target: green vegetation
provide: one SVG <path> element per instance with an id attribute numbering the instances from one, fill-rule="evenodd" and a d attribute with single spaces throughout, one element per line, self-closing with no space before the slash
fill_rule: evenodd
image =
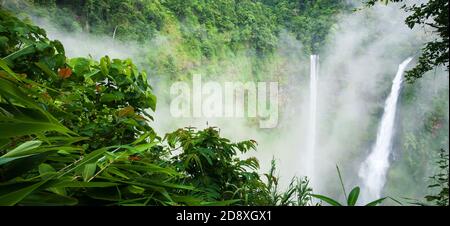
<path id="1" fill-rule="evenodd" d="M 186 205 L 311 205 L 307 180 L 294 180 L 286 193 L 278 192 L 274 167 L 267 176 L 268 182 L 264 183 L 256 171 L 259 165 L 256 159 L 252 158 L 242 160 L 236 157 L 238 152 L 243 153 L 255 148 L 255 141 L 232 142 L 220 136 L 218 130 L 214 128 L 197 131 L 191 128 L 180 129 L 161 138 L 147 125 L 152 116 L 143 108 L 155 109 L 156 100 L 147 81 L 145 73 L 138 72 L 130 60 L 102 58 L 99 62 L 84 58 L 67 59 L 64 55 L 64 48 L 59 42 L 47 40 L 44 30 L 17 19 L 6 11 L 0 10 L 2 44 L 0 66 L 0 111 L 1 148 L 0 167 L 0 205 Z"/>
<path id="2" fill-rule="evenodd" d="M 330 1 L 326 0 L 303 1 L 291 0 L 274 1 L 264 0 L 219 0 L 211 1 L 197 0 L 193 1 L 177 0 L 126 0 L 103 0 L 49 1 L 15 0 L 4 3 L 5 7 L 16 12 L 26 12 L 44 18 L 57 25 L 61 32 L 85 31 L 95 35 L 105 35 L 124 42 L 137 41 L 144 46 L 154 46 L 146 52 L 147 58 L 137 59 L 137 65 L 146 65 L 166 80 L 182 80 L 184 76 L 194 73 L 220 76 L 226 73 L 223 66 L 233 58 L 241 62 L 249 61 L 247 66 L 241 69 L 239 77 L 256 80 L 266 77 L 279 60 L 276 50 L 280 40 L 279 35 L 285 31 L 294 36 L 303 44 L 305 56 L 313 52 L 319 52 L 324 45 L 330 30 L 337 20 L 337 15 L 342 12 L 349 11 L 350 7 L 345 0 Z M 147 42 L 160 37 L 167 40 L 166 44 L 155 46 Z"/>
<path id="3" fill-rule="evenodd" d="M 320 200 L 331 205 L 343 205 L 335 199 L 313 193 L 308 178 L 293 178 L 285 190 L 280 189 L 274 159 L 268 174 L 258 174 L 259 163 L 256 158 L 242 159 L 240 155 L 256 150 L 256 141 L 233 142 L 221 136 L 217 127 L 200 130 L 193 128 L 182 128 L 163 136 L 157 134 L 149 124 L 153 119 L 152 114 L 157 108 L 157 99 L 148 81 L 148 76 L 129 60 L 111 59 L 107 56 L 97 60 L 81 57 L 67 58 L 62 43 L 48 39 L 44 30 L 0 8 L 0 205 L 301 205 L 321 205 Z M 46 17 L 58 25 L 62 32 L 85 31 L 93 34 L 106 35 L 122 41 L 137 41 L 144 45 L 150 39 L 164 36 L 170 40 L 170 47 L 164 46 L 150 50 L 146 59 L 137 59 L 138 64 L 147 63 L 167 80 L 179 80 L 196 71 L 216 72 L 222 70 L 224 60 L 233 58 L 237 61 L 250 55 L 251 66 L 245 70 L 245 76 L 259 79 L 273 69 L 267 62 L 277 62 L 276 49 L 282 32 L 287 31 L 304 45 L 305 55 L 321 52 L 330 31 L 337 20 L 337 14 L 351 10 L 345 0 L 324 0 L 303 1 L 291 0 L 221 0 L 211 1 L 157 0 L 153 1 L 85 0 L 67 1 L 59 0 L 31 1 L 14 0 L 0 3 L 17 12 L 22 10 Z M 423 153 L 424 143 L 445 139 L 445 99 L 439 97 L 424 123 L 424 131 L 413 131 L 404 142 L 405 149 L 414 150 L 408 157 L 408 167 L 427 160 L 429 154 Z M 418 77 L 435 66 L 448 64 L 448 45 L 448 34 L 440 33 L 443 39 L 427 44 L 418 66 L 408 75 L 410 79 Z M 430 205 L 448 205 L 448 157 L 443 150 L 438 168 L 444 171 L 436 174 L 429 188 L 434 193 L 425 197 Z M 423 6 L 413 8 L 417 13 L 406 21 L 410 27 L 423 23 L 428 8 Z M 339 169 L 338 173 L 347 205 L 356 205 L 360 188 L 355 186 L 347 196 Z M 436 20 L 441 29 L 448 29 L 448 20 Z M 414 90 L 410 87 L 411 96 L 404 100 L 415 102 Z M 382 198 L 367 205 L 380 205 L 386 198 Z"/>
<path id="4" fill-rule="evenodd" d="M 360 191 L 360 187 L 357 186 L 353 188 L 347 196 L 347 193 L 345 189 L 344 184 L 340 170 L 338 166 L 336 166 L 337 171 L 342 189 L 342 191 L 345 197 L 347 206 L 353 206 L 357 205 L 357 202 L 359 197 Z M 344 205 L 332 198 L 322 195 L 316 194 L 312 194 L 311 196 L 323 201 L 327 203 L 332 206 L 344 206 Z M 382 203 L 387 197 L 383 197 L 383 198 L 378 199 L 365 204 L 365 206 L 376 206 Z"/>
<path id="5" fill-rule="evenodd" d="M 183 40 L 193 50 L 197 49 L 202 56 L 210 57 L 223 46 L 228 47 L 234 51 L 245 46 L 253 48 L 259 52 L 266 53 L 272 51 L 277 41 L 277 35 L 281 29 L 286 29 L 295 33 L 310 51 L 317 51 L 325 39 L 330 28 L 336 20 L 334 16 L 342 10 L 348 9 L 349 5 L 344 1 L 330 1 L 322 0 L 306 1 L 284 0 L 280 1 L 266 0 L 259 1 L 251 0 L 226 0 L 206 1 L 200 0 L 190 1 L 176 0 L 154 1 L 87 0 L 65 1 L 49 0 L 47 1 L 17 1 L 16 7 L 23 8 L 27 6 L 19 6 L 22 2 L 50 8 L 50 12 L 58 15 L 52 19 L 65 28 L 73 30 L 81 28 L 86 31 L 101 34 L 115 35 L 116 38 L 124 40 L 138 40 L 142 42 L 151 38 L 161 31 L 165 34 L 181 33 Z M 74 22 L 68 22 L 67 16 L 78 19 Z"/>
<path id="6" fill-rule="evenodd" d="M 425 198 L 427 202 L 440 206 L 449 206 L 449 157 L 448 152 L 443 149 L 441 149 L 439 153 L 439 157 L 436 163 L 437 163 L 439 169 L 437 173 L 431 177 L 433 183 L 428 186 L 429 188 L 433 189 L 437 188 L 437 192 L 433 194 L 427 195 Z"/>

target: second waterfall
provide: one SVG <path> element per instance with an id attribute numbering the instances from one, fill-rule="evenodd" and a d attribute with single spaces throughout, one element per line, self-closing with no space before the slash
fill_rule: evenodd
<path id="1" fill-rule="evenodd" d="M 359 175 L 361 177 L 365 191 L 362 199 L 367 202 L 367 201 L 380 198 L 386 180 L 386 176 L 389 168 L 389 155 L 391 154 L 392 144 L 392 140 L 394 133 L 394 125 L 398 98 L 400 93 L 403 76 L 405 70 L 412 58 L 410 57 L 405 60 L 398 66 L 398 70 L 392 83 L 391 91 L 385 102 L 384 112 L 379 127 L 375 144 L 371 152 L 367 158 L 362 164 L 360 168 Z"/>
<path id="2" fill-rule="evenodd" d="M 319 55 L 310 55 L 310 83 L 309 106 L 309 113 L 308 130 L 307 134 L 308 134 L 307 158 L 308 165 L 306 174 L 310 177 L 312 177 L 314 172 L 315 153 L 316 139 L 316 133 L 317 127 L 316 129 L 317 103 L 317 84 L 319 69 Z"/>

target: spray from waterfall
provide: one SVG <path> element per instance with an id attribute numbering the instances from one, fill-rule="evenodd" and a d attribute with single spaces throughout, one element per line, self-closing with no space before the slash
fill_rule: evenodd
<path id="1" fill-rule="evenodd" d="M 412 59 L 411 57 L 402 62 L 399 66 L 397 73 L 393 81 L 391 91 L 385 102 L 384 111 L 380 125 L 378 129 L 376 142 L 370 154 L 362 164 L 359 171 L 359 177 L 361 178 L 364 191 L 361 198 L 365 202 L 374 200 L 380 198 L 382 190 L 385 184 L 386 176 L 389 166 L 389 157 L 392 147 L 392 139 L 394 131 L 394 126 L 397 104 L 405 69 Z"/>
<path id="2" fill-rule="evenodd" d="M 308 165 L 307 172 L 306 172 L 309 177 L 313 177 L 314 167 L 314 156 L 316 141 L 316 126 L 317 104 L 317 81 L 319 66 L 319 55 L 310 55 L 310 90 L 309 111 L 308 138 L 307 157 Z"/>

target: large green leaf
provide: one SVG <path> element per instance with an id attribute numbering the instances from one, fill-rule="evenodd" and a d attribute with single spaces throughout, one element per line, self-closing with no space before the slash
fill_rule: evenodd
<path id="1" fill-rule="evenodd" d="M 8 67 L 8 65 L 7 61 L 6 61 L 2 59 L 0 59 L 0 68 L 4 70 L 6 72 L 12 77 L 16 79 L 18 79 L 17 75 Z"/>
<path id="2" fill-rule="evenodd" d="M 0 206 L 12 206 L 17 204 L 18 203 L 37 189 L 43 185 L 51 179 L 54 175 L 53 176 L 45 180 L 43 180 L 32 185 L 4 195 L 0 197 Z"/>
<path id="3" fill-rule="evenodd" d="M 57 131 L 65 134 L 74 132 L 72 132 L 63 126 L 49 113 L 44 110 L 31 99 L 15 84 L 5 79 L 0 77 L 0 96 L 10 101 L 12 100 L 18 104 L 27 107 L 14 106 L 10 104 L 1 104 L 2 113 L 0 111 L 0 138 L 5 138 L 39 133 L 47 131 Z"/>
<path id="4" fill-rule="evenodd" d="M 36 50 L 34 46 L 33 45 L 29 45 L 21 49 L 10 54 L 2 59 L 0 59 L 0 65 L 7 63 L 7 64 L 11 64 L 12 61 L 22 56 L 30 54 L 35 52 Z M 2 65 L 1 68 L 5 69 Z"/>
<path id="5" fill-rule="evenodd" d="M 0 138 L 7 138 L 21 136 L 25 135 L 29 135 L 51 131 L 55 131 L 59 132 L 63 134 L 74 134 L 71 131 L 62 125 L 48 113 L 36 106 L 34 109 L 17 106 L 15 106 L 8 104 L 0 104 L 0 109 L 2 110 L 0 113 Z M 33 107 L 33 105 L 26 102 L 21 104 Z M 0 93 L 1 96 L 1 90 Z"/>
<path id="6" fill-rule="evenodd" d="M 356 188 L 353 188 L 351 192 L 349 194 L 347 202 L 348 206 L 354 206 L 356 203 L 360 192 L 360 188 L 358 187 L 354 187 Z"/>
<path id="7" fill-rule="evenodd" d="M 105 77 L 106 76 L 109 74 L 109 68 L 111 63 L 109 57 L 107 56 L 100 58 L 100 65 L 101 71 Z"/>
<path id="8" fill-rule="evenodd" d="M 39 172 L 43 179 L 46 179 L 52 176 L 56 171 L 50 164 L 43 163 L 38 166 Z M 48 189 L 56 194 L 66 196 L 67 194 L 65 188 L 58 188 L 52 187 Z"/>
<path id="9" fill-rule="evenodd" d="M 13 99 L 18 103 L 23 105 L 24 106 L 28 106 L 34 108 L 39 109 L 41 108 L 20 89 L 18 84 L 17 82 L 13 82 L 5 78 L 1 77 L 0 78 L 0 95 L 4 98 Z"/>
<path id="10" fill-rule="evenodd" d="M 1 158 L 0 162 L 6 162 L 0 166 L 0 181 L 4 181 L 9 180 L 22 175 L 36 168 L 40 164 L 46 160 L 51 152 L 44 152 L 42 153 L 24 156 L 13 158 Z"/>
<path id="11" fill-rule="evenodd" d="M 312 196 L 323 201 L 324 201 L 329 204 L 333 206 L 342 206 L 339 202 L 333 199 L 322 195 L 313 194 L 310 196 Z"/>
<path id="12" fill-rule="evenodd" d="M 14 161 L 14 160 L 26 157 L 27 156 L 23 156 L 19 157 L 14 157 L 10 158 L 0 157 L 0 166 L 12 161 Z"/>
<path id="13" fill-rule="evenodd" d="M 43 151 L 38 149 L 38 147 L 40 147 L 42 143 L 42 141 L 34 140 L 36 141 L 28 141 L 19 145 L 19 146 L 8 152 L 2 156 L 0 157 L 7 158 L 20 157 L 39 153 Z"/>
<path id="14" fill-rule="evenodd" d="M 46 132 L 49 131 L 53 131 L 68 132 L 68 130 L 63 127 L 53 124 L 54 123 L 41 122 L 25 121 L 13 120 L 10 122 L 0 122 L 0 138 L 5 138 L 16 137 L 20 136 Z"/>

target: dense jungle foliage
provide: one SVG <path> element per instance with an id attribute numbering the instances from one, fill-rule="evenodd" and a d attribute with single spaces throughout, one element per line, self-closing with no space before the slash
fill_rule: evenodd
<path id="1" fill-rule="evenodd" d="M 141 0 L 136 1 L 106 0 L 86 0 L 64 1 L 55 0 L 41 1 L 35 1 L 13 0 L 4 2 L 4 6 L 17 12 L 27 11 L 31 14 L 47 18 L 51 22 L 60 26 L 57 28 L 64 32 L 82 31 L 100 35 L 106 35 L 122 41 L 137 41 L 144 45 L 152 45 L 147 43 L 150 39 L 161 37 L 168 40 L 169 44 L 157 45 L 152 50 L 147 60 L 138 60 L 149 66 L 157 73 L 167 79 L 179 80 L 183 75 L 201 70 L 206 74 L 225 74 L 221 70 L 223 62 L 229 61 L 230 58 L 251 57 L 251 67 L 246 77 L 259 79 L 267 74 L 269 70 L 267 62 L 276 61 L 276 48 L 280 40 L 279 33 L 290 32 L 302 43 L 306 54 L 319 52 L 338 17 L 339 13 L 350 10 L 350 6 L 346 0 L 329 1 L 325 0 L 305 1 L 287 0 L 279 1 L 263 0 L 221 0 L 211 1 L 197 0 L 193 1 L 175 0 L 157 0 L 153 1 Z"/>
<path id="2" fill-rule="evenodd" d="M 28 21 L 0 8 L 0 205 L 321 205 L 322 201 L 331 205 L 344 205 L 334 199 L 313 193 L 307 178 L 293 178 L 291 184 L 284 190 L 279 189 L 274 160 L 268 174 L 258 174 L 259 164 L 256 158 L 239 159 L 240 154 L 256 150 L 256 141 L 250 140 L 235 143 L 221 136 L 218 127 L 199 130 L 192 128 L 182 128 L 166 135 L 157 134 L 149 125 L 153 111 L 157 110 L 157 99 L 148 81 L 148 76 L 129 60 L 111 59 L 107 56 L 97 60 L 81 57 L 67 58 L 62 43 L 47 39 L 45 31 Z M 188 1 L 180 0 L 131 1 L 105 0 L 39 0 L 27 1 L 0 1 L 1 5 L 17 11 L 32 8 L 35 15 L 52 15 L 48 18 L 67 32 L 80 31 L 110 36 L 121 41 L 136 40 L 141 43 L 160 35 L 168 35 L 176 46 L 177 56 L 157 53 L 147 61 L 162 75 L 175 79 L 203 63 L 235 56 L 241 51 L 254 55 L 251 76 L 260 76 L 266 68 L 262 65 L 274 55 L 280 32 L 289 31 L 303 44 L 307 54 L 320 52 L 340 12 L 352 10 L 347 1 L 247 0 Z M 448 155 L 443 151 L 437 163 L 443 171 L 432 177 L 431 188 L 441 190 L 426 197 L 428 204 L 448 205 Z M 360 188 L 354 187 L 346 197 L 346 205 L 356 205 Z M 446 61 L 428 61 L 422 71 Z M 369 203 L 378 206 L 385 198 Z M 430 115 L 430 120 L 442 116 Z M 418 201 L 411 201 L 415 204 L 425 204 Z M 435 57 L 431 52 L 428 57 Z"/>
<path id="3" fill-rule="evenodd" d="M 145 41 L 155 36 L 157 32 L 171 32 L 172 27 L 179 29 L 184 40 L 194 49 L 198 49 L 200 54 L 206 56 L 215 55 L 214 51 L 223 45 L 235 50 L 244 47 L 251 47 L 260 52 L 271 52 L 276 44 L 277 36 L 281 29 L 287 29 L 296 33 L 297 37 L 313 52 L 318 50 L 325 38 L 330 28 L 336 20 L 335 15 L 340 11 L 349 8 L 347 1 L 326 1 L 322 0 L 306 1 L 285 0 L 281 1 L 267 0 L 260 1 L 248 0 L 226 0 L 206 1 L 202 0 L 188 1 L 179 0 L 135 1 L 103 0 L 77 0 L 73 1 L 57 0 L 47 0 L 43 1 L 28 1 L 31 3 L 51 8 L 53 13 L 59 14 L 55 18 L 55 22 L 63 24 L 70 29 L 82 29 L 90 32 L 115 35 L 118 39 Z M 67 14 L 77 19 L 78 24 L 70 24 Z M 60 12 L 57 7 L 65 9 Z M 307 33 L 315 33 L 312 37 Z"/>
<path id="4" fill-rule="evenodd" d="M 307 204 L 311 202 L 307 179 L 294 179 L 287 193 L 279 193 L 274 169 L 269 173 L 265 182 L 256 171 L 259 166 L 255 158 L 237 159 L 237 153 L 244 153 L 257 147 L 253 140 L 234 143 L 220 136 L 218 129 L 210 128 L 200 131 L 190 128 L 180 129 L 161 138 L 146 123 L 153 117 L 143 109 L 155 109 L 156 100 L 147 81 L 145 73 L 139 72 L 130 60 L 102 58 L 99 62 L 85 58 L 66 59 L 61 42 L 48 40 L 44 30 L 14 17 L 8 12 L 1 10 L 0 31 L 1 35 L 0 86 L 1 103 L 0 128 L 1 147 L 0 168 L 0 205 L 189 205 L 282 205 Z"/>

